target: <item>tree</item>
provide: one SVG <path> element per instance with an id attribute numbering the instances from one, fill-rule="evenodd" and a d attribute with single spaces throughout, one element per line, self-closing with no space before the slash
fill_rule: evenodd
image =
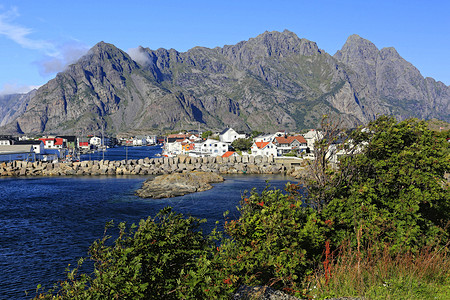
<path id="1" fill-rule="evenodd" d="M 236 150 L 243 151 L 247 151 L 251 149 L 252 143 L 253 145 L 252 139 L 239 138 L 235 140 L 234 140 L 231 145 Z"/>
<path id="2" fill-rule="evenodd" d="M 209 130 L 204 132 L 203 132 L 201 136 L 203 139 L 206 139 L 213 134 L 211 130 Z"/>
<path id="3" fill-rule="evenodd" d="M 307 160 L 307 172 L 301 180 L 304 187 L 305 192 L 308 196 L 305 201 L 312 207 L 320 212 L 334 196 L 336 187 L 347 177 L 353 172 L 353 168 L 342 169 L 338 170 L 335 162 L 331 161 L 336 157 L 338 152 L 343 152 L 350 160 L 357 151 L 358 146 L 353 143 L 349 143 L 347 132 L 341 126 L 341 122 L 324 115 L 321 121 L 320 128 L 316 133 L 316 140 L 314 144 L 314 160 Z"/>
<path id="4" fill-rule="evenodd" d="M 263 132 L 255 130 L 252 130 L 251 134 L 251 138 L 254 138 L 262 134 Z"/>
<path id="5" fill-rule="evenodd" d="M 346 239 L 357 243 L 355 237 L 359 234 L 363 242 L 370 243 L 390 244 L 392 251 L 409 251 L 425 245 L 431 245 L 448 241 L 448 223 L 450 219 L 450 194 L 443 175 L 450 170 L 450 160 L 448 144 L 440 135 L 428 130 L 425 122 L 411 119 L 397 123 L 394 118 L 383 116 L 372 122 L 364 130 L 360 128 L 352 133 L 351 140 L 353 144 L 359 146 L 361 153 L 343 157 L 340 163 L 339 170 L 330 176 L 325 193 L 323 218 L 330 219 L 336 222 L 336 231 L 333 237 L 336 244 Z"/>

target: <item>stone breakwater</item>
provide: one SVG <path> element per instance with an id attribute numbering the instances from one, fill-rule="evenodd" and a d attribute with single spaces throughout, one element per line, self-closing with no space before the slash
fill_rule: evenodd
<path id="1" fill-rule="evenodd" d="M 30 162 L 22 161 L 2 162 L 0 165 L 0 176 L 63 176 L 70 175 L 74 176 L 117 175 L 159 175 L 175 173 L 182 173 L 195 171 L 212 172 L 223 174 L 291 174 L 298 168 L 275 161 L 274 157 L 260 156 L 254 156 L 230 157 L 226 158 L 218 157 L 187 157 L 182 156 L 170 158 L 168 157 L 156 158 L 149 158 L 134 160 L 109 161 L 107 160 L 60 163 L 44 162 Z"/>

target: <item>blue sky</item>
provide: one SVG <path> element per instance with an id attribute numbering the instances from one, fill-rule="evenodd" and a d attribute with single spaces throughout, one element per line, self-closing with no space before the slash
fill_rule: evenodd
<path id="1" fill-rule="evenodd" d="M 395 47 L 401 56 L 418 68 L 424 77 L 429 76 L 450 86 L 450 1 L 397 1 L 393 0 L 365 1 L 310 1 L 284 1 L 247 1 L 241 0 L 211 1 L 156 1 L 152 0 L 126 1 L 81 0 L 73 1 L 37 1 L 1 0 L 0 5 L 0 94 L 22 91 L 44 84 L 99 41 L 111 43 L 126 51 L 140 45 L 154 49 L 162 47 L 185 51 L 195 46 L 214 47 L 237 43 L 267 31 L 280 31 L 287 29 L 304 38 L 317 42 L 319 47 L 332 55 L 339 50 L 351 34 L 356 34 L 371 41 L 380 49 L 384 47 Z"/>

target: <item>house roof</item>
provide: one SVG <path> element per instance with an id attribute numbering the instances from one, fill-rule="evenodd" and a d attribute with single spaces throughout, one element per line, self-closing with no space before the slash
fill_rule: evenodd
<path id="1" fill-rule="evenodd" d="M 170 137 L 168 139 L 167 137 L 167 141 L 168 143 L 181 142 L 183 141 L 187 138 L 185 137 L 177 137 L 179 138 L 173 137 L 174 138 Z"/>
<path id="2" fill-rule="evenodd" d="M 69 142 L 76 142 L 77 138 L 76 136 L 67 136 L 63 135 L 62 136 L 58 136 L 58 137 L 65 139 Z"/>
<path id="3" fill-rule="evenodd" d="M 299 135 L 295 136 L 286 136 L 288 137 L 283 136 L 279 137 L 275 137 L 275 140 L 280 144 L 290 144 L 295 140 L 299 141 L 301 143 L 307 143 L 307 142 L 303 136 Z"/>
<path id="4" fill-rule="evenodd" d="M 270 142 L 255 142 L 255 143 L 257 147 L 257 148 L 262 149 L 266 147 Z"/>
<path id="5" fill-rule="evenodd" d="M 191 135 L 187 134 L 171 134 L 166 137 L 168 138 L 173 138 L 182 139 L 187 138 Z"/>
<path id="6" fill-rule="evenodd" d="M 8 154 L 19 153 L 26 153 L 33 152 L 32 147 L 31 145 L 0 145 L 0 154 Z"/>
<path id="7" fill-rule="evenodd" d="M 22 141 L 17 141 L 13 143 L 16 145 L 39 145 L 44 142 L 40 140 L 24 140 Z"/>
<path id="8" fill-rule="evenodd" d="M 232 130 L 234 129 L 231 128 L 227 128 L 225 129 L 221 132 L 220 133 L 219 135 L 222 135 L 226 133 L 227 131 Z"/>
<path id="9" fill-rule="evenodd" d="M 222 156 L 224 158 L 229 157 L 236 153 L 235 151 L 229 151 L 225 152 Z"/>
<path id="10" fill-rule="evenodd" d="M 63 138 L 40 138 L 39 140 L 44 142 L 45 145 L 47 141 L 54 141 L 54 145 L 63 145 Z"/>

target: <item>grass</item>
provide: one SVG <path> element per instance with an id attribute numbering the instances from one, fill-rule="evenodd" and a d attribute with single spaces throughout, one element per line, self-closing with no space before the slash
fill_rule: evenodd
<path id="1" fill-rule="evenodd" d="M 450 261 L 448 245 L 440 248 L 426 248 L 416 253 L 406 253 L 390 255 L 388 245 L 383 249 L 374 250 L 370 248 L 360 251 L 356 251 L 347 246 L 340 247 L 335 254 L 325 251 L 325 258 L 323 264 L 306 280 L 307 293 L 314 299 L 325 299 L 335 297 L 359 297 L 365 299 L 450 299 Z"/>

